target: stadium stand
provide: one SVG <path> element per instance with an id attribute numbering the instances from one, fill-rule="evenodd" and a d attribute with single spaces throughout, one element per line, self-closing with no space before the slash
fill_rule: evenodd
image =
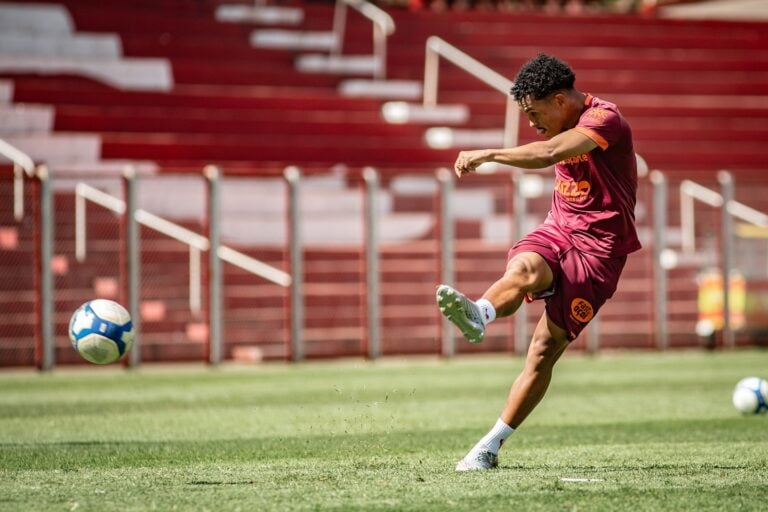
<path id="1" fill-rule="evenodd" d="M 385 123 L 381 109 L 388 99 L 419 102 L 427 37 L 438 35 L 510 79 L 520 64 L 541 50 L 559 55 L 577 70 L 579 88 L 618 103 L 633 127 L 637 150 L 653 168 L 667 172 L 673 185 L 685 177 L 714 185 L 714 171 L 727 167 L 742 183 L 757 180 L 764 167 L 763 145 L 768 135 L 768 38 L 764 23 L 708 21 L 696 22 L 625 15 L 550 15 L 537 12 L 421 11 L 387 8 L 397 28 L 387 41 L 387 82 L 397 85 L 366 96 L 370 77 L 371 23 L 350 12 L 342 53 L 358 60 L 357 70 L 336 74 L 306 64 L 308 56 L 327 55 L 334 6 L 325 2 L 293 2 L 257 9 L 251 1 L 198 0 L 62 1 L 43 4 L 30 1 L 0 2 L 4 26 L 0 42 L 0 112 L 3 137 L 64 175 L 99 175 L 133 161 L 147 177 L 141 196 L 145 208 L 201 233 L 204 201 L 202 184 L 188 177 L 209 164 L 220 165 L 230 180 L 225 182 L 224 240 L 279 268 L 286 268 L 284 202 L 281 175 L 286 165 L 298 165 L 307 175 L 306 327 L 307 355 L 318 357 L 364 354 L 363 271 L 359 245 L 363 236 L 359 169 L 373 165 L 382 176 L 382 323 L 385 353 L 418 353 L 439 351 L 439 325 L 431 296 L 438 281 L 434 170 L 452 164 L 458 147 L 434 149 L 424 141 L 432 122 Z M 155 249 L 143 272 L 147 275 L 144 355 L 149 361 L 204 358 L 204 315 L 186 310 L 188 248 L 158 237 L 146 243 Z M 508 212 L 508 177 L 483 176 L 456 191 L 460 211 L 473 210 L 457 219 L 458 279 L 469 293 L 479 293 L 496 272 L 509 237 Z M 228 266 L 225 280 L 227 357 L 241 347 L 256 346 L 263 358 L 286 358 L 285 291 Z M 89 234 L 98 250 L 84 265 L 68 259 L 57 278 L 59 351 L 62 362 L 75 362 L 62 335 L 67 315 L 99 284 L 107 289 L 120 277 L 106 262 L 118 260 L 117 224 L 112 213 L 89 209 Z M 445 63 L 440 69 L 439 102 L 466 112 L 447 125 L 482 146 L 500 145 L 505 99 L 465 72 Z M 601 314 L 602 346 L 652 347 L 650 260 L 645 250 L 631 260 L 616 299 Z M 670 274 L 672 344 L 695 345 L 696 292 L 693 268 L 681 268 Z M 0 224 L 17 239 L 13 257 L 2 264 L 15 269 L 30 259 L 32 232 L 2 209 Z M 73 198 L 63 191 L 56 198 L 62 254 L 71 254 Z M 30 335 L 29 313 L 2 328 L 17 341 Z M 510 349 L 509 333 L 500 331 L 472 351 Z M 6 350 L 0 364 L 30 364 L 31 347 Z M 23 274 L 1 288 L 7 304 L 16 288 L 31 288 L 32 275 Z M 766 211 L 768 200 L 758 192 L 743 201 Z M 534 134 L 521 124 L 521 143 L 533 140 Z M 102 182 L 119 196 L 119 179 Z M 546 208 L 546 196 L 532 203 L 536 212 Z M 641 197 L 647 227 L 648 195 Z M 63 177 L 60 188 L 75 183 Z M 11 191 L 3 185 L 4 204 Z"/>

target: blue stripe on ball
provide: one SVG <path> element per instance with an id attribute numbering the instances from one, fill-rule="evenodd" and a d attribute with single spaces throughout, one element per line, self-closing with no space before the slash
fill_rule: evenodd
<path id="1" fill-rule="evenodd" d="M 120 325 L 103 319 L 99 317 L 88 303 L 83 310 L 94 317 L 94 322 L 91 328 L 81 330 L 79 333 L 73 333 L 76 340 L 90 334 L 96 334 L 107 337 L 117 345 L 119 354 L 123 356 L 126 350 L 126 346 L 122 339 L 123 334 L 132 330 L 132 321 L 128 321 L 126 324 Z"/>

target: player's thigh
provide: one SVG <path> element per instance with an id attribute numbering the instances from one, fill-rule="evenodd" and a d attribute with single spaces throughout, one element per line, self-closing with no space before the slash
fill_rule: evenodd
<path id="1" fill-rule="evenodd" d="M 531 294 L 551 289 L 554 278 L 554 274 L 549 262 L 540 253 L 528 251 L 515 254 L 507 263 L 507 274 L 512 276 L 516 279 L 520 280 L 527 293 Z"/>

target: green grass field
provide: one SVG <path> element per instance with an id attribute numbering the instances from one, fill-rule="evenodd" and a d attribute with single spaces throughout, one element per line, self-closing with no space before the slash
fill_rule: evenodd
<path id="1" fill-rule="evenodd" d="M 332 510 L 476 511 L 481 510 L 559 511 L 768 510 L 768 416 L 740 416 L 730 404 L 731 389 L 740 378 L 754 374 L 768 378 L 768 351 L 751 350 L 726 353 L 689 352 L 610 354 L 593 357 L 567 353 L 559 364 L 548 396 L 502 450 L 498 471 L 456 474 L 453 465 L 495 421 L 511 382 L 523 361 L 505 355 L 450 360 L 410 359 L 220 367 L 145 367 L 137 371 L 94 367 L 57 370 L 49 374 L 0 371 L 0 510 L 38 511 L 177 510 L 245 511 Z"/>

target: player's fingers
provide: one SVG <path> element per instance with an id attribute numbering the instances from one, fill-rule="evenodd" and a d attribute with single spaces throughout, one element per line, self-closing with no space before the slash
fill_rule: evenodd
<path id="1" fill-rule="evenodd" d="M 458 177 L 462 177 L 465 174 L 471 173 L 477 166 L 468 152 L 461 152 L 457 158 L 454 167 L 456 173 Z"/>
<path id="2" fill-rule="evenodd" d="M 466 161 L 461 161 L 463 162 L 456 167 L 458 172 L 460 172 L 460 175 L 463 175 L 471 173 L 474 169 L 475 165 L 471 163 Z"/>
<path id="3" fill-rule="evenodd" d="M 463 157 L 460 155 L 457 159 L 454 165 L 454 168 L 455 172 L 459 178 L 466 172 L 466 164 Z"/>

